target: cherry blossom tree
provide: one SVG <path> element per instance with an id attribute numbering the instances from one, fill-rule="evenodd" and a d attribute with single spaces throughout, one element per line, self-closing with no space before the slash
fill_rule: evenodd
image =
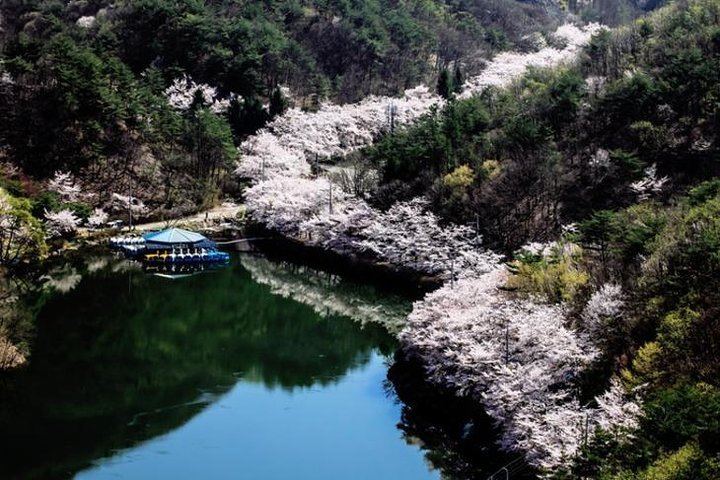
<path id="1" fill-rule="evenodd" d="M 92 214 L 88 217 L 87 222 L 90 227 L 97 228 L 103 226 L 107 221 L 109 216 L 103 209 L 99 208 L 95 208 Z"/>
<path id="2" fill-rule="evenodd" d="M 582 28 L 568 23 L 559 27 L 552 36 L 566 44 L 562 49 L 547 46 L 536 52 L 528 53 L 504 52 L 494 57 L 481 74 L 467 80 L 463 86 L 463 92 L 459 98 L 467 98 L 490 86 L 495 87 L 501 87 L 507 85 L 526 71 L 528 67 L 535 67 L 546 68 L 556 66 L 574 59 L 582 47 L 588 43 L 593 34 L 604 28 L 598 24 L 590 24 Z"/>
<path id="3" fill-rule="evenodd" d="M 583 327 L 592 338 L 600 338 L 608 336 L 609 332 L 617 335 L 618 323 L 622 321 L 619 316 L 622 311 L 624 304 L 622 288 L 616 284 L 605 284 L 597 291 L 592 294 L 581 315 Z"/>
<path id="4" fill-rule="evenodd" d="M 505 282 L 507 273 L 501 265 L 478 277 L 471 276 L 433 292 L 416 304 L 400 337 L 404 350 L 421 361 L 431 381 L 480 401 L 501 430 L 500 445 L 504 450 L 523 452 L 529 462 L 545 471 L 549 471 L 568 462 L 597 427 L 612 431 L 628 430 L 636 425 L 639 405 L 625 394 L 619 383 L 613 382 L 610 390 L 595 400 L 596 406 L 581 406 L 576 398 L 574 381 L 600 353 L 587 336 L 578 334 L 566 326 L 564 306 L 538 303 L 529 298 L 513 297 L 499 289 Z"/>
<path id="5" fill-rule="evenodd" d="M 643 178 L 631 184 L 630 187 L 636 194 L 639 200 L 645 200 L 662 192 L 664 185 L 669 181 L 669 177 L 665 176 L 658 178 L 657 173 L 657 164 L 652 164 L 651 166 L 645 169 Z"/>
<path id="6" fill-rule="evenodd" d="M 65 209 L 55 212 L 50 212 L 45 210 L 44 214 L 45 218 L 45 229 L 49 236 L 54 237 L 61 237 L 74 234 L 77 230 L 81 222 L 81 221 L 70 209 Z"/>
<path id="7" fill-rule="evenodd" d="M 80 200 L 82 196 L 82 191 L 76 180 L 72 174 L 64 172 L 55 172 L 53 176 L 49 181 L 47 186 L 48 190 L 55 192 L 59 195 L 62 201 L 67 202 L 75 202 Z"/>
<path id="8" fill-rule="evenodd" d="M 175 80 L 172 85 L 164 91 L 170 105 L 177 110 L 185 111 L 189 109 L 195 100 L 199 98 L 213 113 L 221 113 L 227 110 L 229 106 L 229 100 L 220 98 L 216 89 L 210 85 L 197 83 L 185 74 L 184 76 Z"/>
<path id="9" fill-rule="evenodd" d="M 397 266 L 443 276 L 451 281 L 416 304 L 400 337 L 404 350 L 422 362 L 430 380 L 481 401 L 502 432 L 501 441 L 503 449 L 523 451 L 531 464 L 550 471 L 576 454 L 590 430 L 596 426 L 610 430 L 633 426 L 639 409 L 617 384 L 591 406 L 578 404 L 574 381 L 600 353 L 587 334 L 568 328 L 564 305 L 550 305 L 500 291 L 507 275 L 498 255 L 482 250 L 476 243 L 475 232 L 464 226 L 442 226 L 421 200 L 399 203 L 383 213 L 337 187 L 327 178 L 312 178 L 313 166 L 318 159 L 347 154 L 372 142 L 395 123 L 409 123 L 443 101 L 425 87 L 417 87 L 400 98 L 370 97 L 356 104 L 340 106 L 325 104 L 314 114 L 291 109 L 241 145 L 236 174 L 252 181 L 245 193 L 249 217 L 287 236 L 341 253 L 360 253 L 374 256 Z M 491 86 L 503 86 L 532 66 L 550 67 L 571 59 L 599 26 L 592 25 L 582 29 L 566 24 L 554 34 L 566 44 L 562 49 L 547 47 L 530 54 L 505 53 L 497 56 L 481 75 L 466 82 L 463 95 L 471 95 Z M 530 251 L 541 255 L 563 246 L 556 242 L 529 246 Z"/>
<path id="10" fill-rule="evenodd" d="M 135 215 L 139 216 L 147 214 L 149 210 L 142 200 L 136 197 L 113 193 L 110 198 L 109 202 L 106 204 L 106 208 L 112 211 L 119 212 L 126 212 L 130 211 Z"/>

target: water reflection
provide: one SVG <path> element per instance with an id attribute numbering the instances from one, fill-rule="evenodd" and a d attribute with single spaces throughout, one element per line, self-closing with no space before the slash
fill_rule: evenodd
<path id="1" fill-rule="evenodd" d="M 0 452 L 0 478 L 65 478 L 94 460 L 180 427 L 239 381 L 254 383 L 264 390 L 290 391 L 313 386 L 320 387 L 337 384 L 348 371 L 366 364 L 376 352 L 388 356 L 395 348 L 393 339 L 382 327 L 370 324 L 363 327 L 329 309 L 322 317 L 311 307 L 272 293 L 268 286 L 255 281 L 236 259 L 228 268 L 174 282 L 138 271 L 128 261 L 97 256 L 86 262 L 65 265 L 48 275 L 46 297 L 37 317 L 37 331 L 30 366 L 8 378 L 0 413 L 0 429 L 9 441 Z M 300 280 L 304 273 L 295 271 L 288 278 Z M 352 288 L 345 283 L 342 289 L 348 291 Z M 366 305 L 377 303 L 375 296 Z"/>
<path id="2" fill-rule="evenodd" d="M 407 298 L 384 292 L 370 285 L 359 285 L 345 280 L 338 275 L 289 262 L 272 261 L 263 256 L 255 255 L 246 255 L 239 258 L 243 267 L 250 272 L 255 281 L 270 286 L 273 293 L 298 301 L 312 307 L 317 314 L 322 316 L 337 315 L 348 317 L 362 324 L 374 323 L 383 327 L 394 334 L 399 332 L 411 310 L 411 305 Z"/>

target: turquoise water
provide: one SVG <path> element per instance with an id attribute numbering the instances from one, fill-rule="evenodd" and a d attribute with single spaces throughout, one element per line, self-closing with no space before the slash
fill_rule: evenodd
<path id="1" fill-rule="evenodd" d="M 37 328 L 30 366 L 11 377 L 0 415 L 0 429 L 12 440 L 0 453 L 0 478 L 156 479 L 435 479 L 441 476 L 426 460 L 426 453 L 399 429 L 402 406 L 386 379 L 388 363 L 397 345 L 387 329 L 395 329 L 409 307 L 409 301 L 328 274 L 252 256 L 236 257 L 228 268 L 174 280 L 144 273 L 126 261 L 100 256 L 58 267 L 44 279 L 45 287 L 35 310 Z"/>

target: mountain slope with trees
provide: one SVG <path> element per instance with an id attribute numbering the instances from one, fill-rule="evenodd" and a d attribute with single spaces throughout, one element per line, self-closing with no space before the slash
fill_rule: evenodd
<path id="1" fill-rule="evenodd" d="M 535 70 L 506 89 L 489 89 L 480 96 L 453 100 L 412 127 L 400 129 L 366 151 L 365 156 L 381 169 L 381 185 L 374 198 L 379 207 L 420 195 L 429 197 L 432 211 L 451 224 L 478 223 L 486 240 L 509 256 L 508 277 L 502 288 L 546 303 L 565 305 L 566 325 L 591 338 L 600 352 L 594 366 L 575 382 L 580 401 L 592 405 L 610 377 L 621 378 L 624 390 L 643 398 L 638 420 L 623 436 L 598 423 L 594 434 L 577 444 L 577 458 L 552 472 L 555 478 L 652 479 L 712 479 L 720 477 L 720 414 L 717 345 L 720 339 L 718 324 L 718 205 L 720 165 L 720 3 L 715 0 L 676 3 L 620 29 L 598 33 L 586 48 L 583 59 L 562 69 Z M 460 296 L 449 287 L 414 312 L 414 322 L 405 334 L 409 352 L 419 349 L 433 376 L 448 378 L 460 389 L 480 389 L 476 376 L 493 375 L 473 370 L 469 357 L 491 356 L 485 366 L 504 361 L 492 356 L 498 339 L 472 325 L 477 317 L 462 311 L 433 310 L 432 304 Z M 572 439 L 576 431 L 569 410 L 558 424 L 548 422 L 510 440 L 533 444 L 535 432 L 552 427 L 564 432 L 557 438 Z M 481 399 L 496 408 L 493 390 L 503 388 L 491 382 Z M 599 414 L 584 413 L 586 424 L 595 425 Z M 536 331 L 535 348 L 542 348 L 544 335 Z M 439 349 L 434 347 L 436 333 L 444 339 Z M 536 420 L 522 416 L 521 428 Z M 510 345 L 525 337 L 511 334 Z M 548 391 L 557 393 L 562 381 Z"/>

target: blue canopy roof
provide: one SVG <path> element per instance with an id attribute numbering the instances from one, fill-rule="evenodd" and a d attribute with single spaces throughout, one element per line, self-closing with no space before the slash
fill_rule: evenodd
<path id="1" fill-rule="evenodd" d="M 162 231 L 146 234 L 144 237 L 147 242 L 166 244 L 193 244 L 205 241 L 207 241 L 207 238 L 197 233 L 182 229 L 173 227 Z"/>

